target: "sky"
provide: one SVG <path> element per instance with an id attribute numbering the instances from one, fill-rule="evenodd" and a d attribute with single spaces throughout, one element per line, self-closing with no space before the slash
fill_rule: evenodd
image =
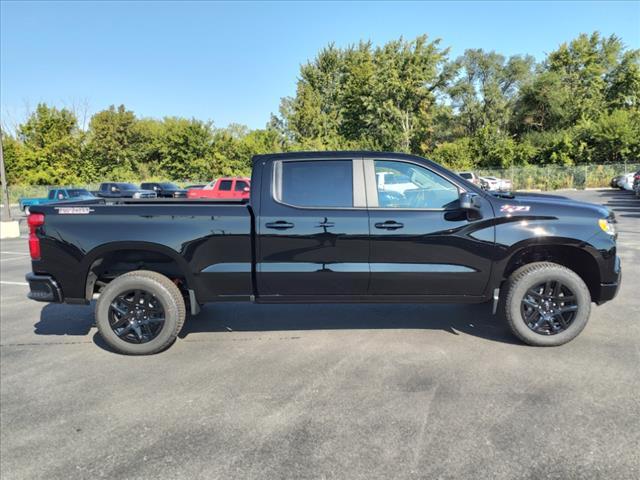
<path id="1" fill-rule="evenodd" d="M 281 97 L 294 95 L 300 65 L 314 58 L 318 51 L 332 42 L 341 48 L 365 39 L 379 45 L 400 37 L 411 39 L 422 34 L 441 39 L 442 45 L 451 48 L 451 59 L 470 47 L 494 50 L 505 55 L 530 54 L 538 60 L 582 32 L 600 31 L 603 35 L 617 34 L 629 48 L 640 48 L 640 1 L 502 2 L 233 2 L 53 2 L 0 1 L 0 110 L 4 127 L 14 127 L 40 102 L 91 114 L 113 105 L 123 104 L 141 117 L 179 116 L 213 121 L 219 128 L 235 122 L 262 129 L 273 113 L 277 113 Z"/>

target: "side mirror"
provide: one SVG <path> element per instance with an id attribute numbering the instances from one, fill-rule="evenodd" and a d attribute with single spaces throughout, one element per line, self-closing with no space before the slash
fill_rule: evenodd
<path id="1" fill-rule="evenodd" d="M 243 192 L 247 193 L 250 192 L 250 187 L 244 187 L 243 190 Z"/>
<path id="2" fill-rule="evenodd" d="M 465 192 L 461 192 L 459 198 L 460 208 L 464 210 L 469 210 L 480 211 L 480 205 L 478 199 L 478 195 L 474 193 Z"/>

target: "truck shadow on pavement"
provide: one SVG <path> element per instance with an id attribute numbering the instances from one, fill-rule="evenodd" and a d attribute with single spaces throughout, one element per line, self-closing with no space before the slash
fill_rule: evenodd
<path id="1" fill-rule="evenodd" d="M 510 332 L 505 322 L 500 315 L 491 315 L 491 303 L 471 305 L 459 304 L 454 305 L 434 304 L 300 304 L 266 305 L 238 303 L 234 304 L 207 304 L 199 315 L 187 321 L 179 336 L 183 339 L 193 333 L 210 332 L 248 332 L 326 330 L 381 330 L 388 329 L 441 330 L 456 335 L 463 333 L 493 341 L 512 344 L 520 344 Z"/>
<path id="2" fill-rule="evenodd" d="M 193 334 L 212 333 L 333 330 L 382 330 L 387 329 L 440 330 L 455 335 L 466 334 L 492 341 L 511 344 L 521 344 L 510 332 L 505 322 L 500 315 L 491 315 L 491 303 L 474 305 L 412 304 L 295 304 L 272 305 L 226 303 L 205 305 L 199 315 L 187 319 L 179 337 L 186 338 Z M 48 304 L 42 309 L 39 321 L 34 326 L 36 335 L 53 336 L 88 336 L 94 327 L 93 305 L 81 306 L 58 304 Z M 111 351 L 96 332 L 92 340 L 101 348 Z"/>

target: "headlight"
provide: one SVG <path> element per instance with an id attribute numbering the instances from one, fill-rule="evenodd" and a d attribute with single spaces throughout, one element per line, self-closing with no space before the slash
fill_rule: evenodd
<path id="1" fill-rule="evenodd" d="M 133 198 L 139 198 L 141 197 L 141 193 L 140 192 L 136 192 L 133 194 Z"/>
<path id="2" fill-rule="evenodd" d="M 616 231 L 614 223 L 610 222 L 610 220 L 608 219 L 599 219 L 598 223 L 599 223 L 600 228 L 606 233 L 610 235 L 614 236 L 616 235 Z"/>

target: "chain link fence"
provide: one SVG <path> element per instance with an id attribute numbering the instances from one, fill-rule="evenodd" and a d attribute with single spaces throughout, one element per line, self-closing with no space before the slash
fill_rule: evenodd
<path id="1" fill-rule="evenodd" d="M 632 164 L 625 164 L 588 165 L 572 166 L 527 166 L 513 167 L 506 169 L 477 169 L 476 174 L 480 176 L 491 176 L 512 180 L 513 190 L 540 190 L 545 191 L 561 189 L 577 189 L 609 187 L 613 177 L 634 172 L 640 169 L 640 163 Z"/>
<path id="2" fill-rule="evenodd" d="M 480 176 L 491 176 L 512 180 L 513 190 L 540 190 L 545 191 L 561 189 L 576 189 L 609 187 L 612 177 L 640 170 L 640 163 L 627 163 L 625 164 L 585 165 L 575 166 L 521 166 L 504 169 L 476 169 L 475 173 Z M 19 198 L 29 198 L 46 197 L 51 188 L 56 188 L 60 186 L 36 185 L 9 185 L 10 202 L 13 204 L 17 203 Z M 64 187 L 75 188 L 85 188 L 90 191 L 98 190 L 99 183 L 94 184 L 74 185 L 67 185 Z M 207 182 L 174 181 L 181 186 L 205 183 Z"/>

